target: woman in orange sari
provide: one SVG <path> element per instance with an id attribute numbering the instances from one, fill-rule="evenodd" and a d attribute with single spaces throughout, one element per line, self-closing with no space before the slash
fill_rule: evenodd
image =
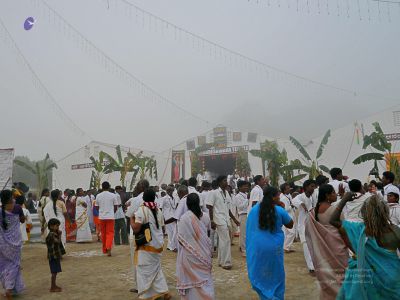
<path id="1" fill-rule="evenodd" d="M 74 195 L 74 191 L 70 191 L 65 203 L 67 210 L 67 216 L 68 216 L 65 221 L 66 231 L 66 238 L 67 242 L 72 242 L 76 240 L 77 224 L 76 226 L 75 217 L 75 202 L 76 198 Z"/>

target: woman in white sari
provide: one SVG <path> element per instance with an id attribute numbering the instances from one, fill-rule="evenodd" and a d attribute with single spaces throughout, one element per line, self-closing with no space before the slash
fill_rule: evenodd
<path id="1" fill-rule="evenodd" d="M 149 223 L 151 235 L 151 241 L 141 246 L 136 246 L 134 258 L 134 262 L 136 267 L 136 272 L 137 286 L 139 299 L 162 299 L 167 300 L 171 299 L 168 289 L 168 286 L 163 273 L 161 265 L 161 257 L 163 249 L 163 231 L 164 223 L 162 214 L 155 203 L 155 193 L 153 190 L 149 189 L 143 193 L 143 203 L 131 219 L 132 229 L 134 234 L 137 234 L 141 231 L 142 225 Z"/>
<path id="2" fill-rule="evenodd" d="M 187 196 L 186 204 L 189 210 L 182 216 L 178 225 L 178 239 L 179 243 L 177 260 L 176 264 L 177 280 L 177 288 L 182 300 L 195 300 L 199 299 L 206 300 L 211 300 L 215 299 L 213 281 L 211 272 L 212 268 L 212 247 L 209 235 L 211 228 L 211 224 L 208 215 L 203 213 L 200 207 L 200 200 L 198 194 L 192 193 Z"/>
<path id="3" fill-rule="evenodd" d="M 48 232 L 47 227 L 47 223 L 48 223 L 50 219 L 55 218 L 59 220 L 60 221 L 60 225 L 59 227 L 62 233 L 61 238 L 62 243 L 65 249 L 66 243 L 65 217 L 66 219 L 67 215 L 67 212 L 66 207 L 64 202 L 60 200 L 61 196 L 61 191 L 57 190 L 53 190 L 51 193 L 51 202 L 47 203 L 43 210 L 43 212 L 45 220 L 45 235 L 46 237 Z"/>
<path id="4" fill-rule="evenodd" d="M 83 192 L 82 188 L 78 188 L 76 192 L 77 196 L 76 203 L 75 216 L 75 220 L 77 227 L 76 242 L 90 242 L 92 241 L 92 237 L 89 222 L 88 210 L 88 206 L 87 203 L 83 197 Z"/>

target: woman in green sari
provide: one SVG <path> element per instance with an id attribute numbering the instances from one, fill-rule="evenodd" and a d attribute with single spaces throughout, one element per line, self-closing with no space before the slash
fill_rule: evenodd
<path id="1" fill-rule="evenodd" d="M 354 254 L 349 260 L 349 264 L 345 274 L 345 278 L 337 299 L 361 299 L 365 300 L 380 299 L 400 299 L 400 260 L 396 252 L 400 247 L 400 228 L 390 223 L 389 210 L 387 204 L 374 195 L 367 199 L 363 205 L 361 211 L 361 215 L 364 221 L 363 223 L 344 221 L 340 221 L 340 214 L 347 202 L 356 198 L 355 194 L 350 193 L 346 193 L 332 215 L 330 224 L 338 228 L 344 241 Z"/>

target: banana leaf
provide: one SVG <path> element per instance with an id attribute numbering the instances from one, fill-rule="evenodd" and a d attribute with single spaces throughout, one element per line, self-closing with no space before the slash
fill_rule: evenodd
<path id="1" fill-rule="evenodd" d="M 298 140 L 291 136 L 289 138 L 292 143 L 300 152 L 306 159 L 306 160 L 311 161 L 311 159 L 309 155 L 305 149 Z"/>
<path id="2" fill-rule="evenodd" d="M 328 142 L 329 138 L 331 134 L 330 130 L 328 130 L 325 134 L 321 142 L 317 152 L 317 159 L 320 158 L 323 152 L 324 147 L 325 147 Z"/>
<path id="3" fill-rule="evenodd" d="M 373 160 L 377 161 L 380 160 L 384 160 L 384 155 L 380 153 L 367 153 L 360 156 L 353 161 L 353 164 L 357 164 L 356 165 L 369 161 Z"/>
<path id="4" fill-rule="evenodd" d="M 328 173 L 330 173 L 330 170 L 327 166 L 323 165 L 319 165 L 319 169 L 320 169 L 325 172 Z"/>

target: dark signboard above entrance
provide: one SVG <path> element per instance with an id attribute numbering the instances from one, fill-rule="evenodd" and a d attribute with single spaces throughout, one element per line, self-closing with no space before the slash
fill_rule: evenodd
<path id="1" fill-rule="evenodd" d="M 219 148 L 223 148 L 226 147 L 227 143 L 227 128 L 225 127 L 220 126 L 213 129 L 214 141 L 215 147 Z"/>

